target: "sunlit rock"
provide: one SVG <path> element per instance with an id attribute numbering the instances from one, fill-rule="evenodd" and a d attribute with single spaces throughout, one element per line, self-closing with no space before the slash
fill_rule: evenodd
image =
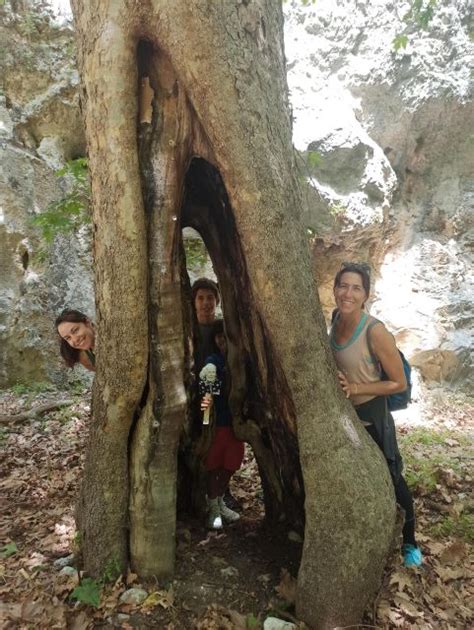
<path id="1" fill-rule="evenodd" d="M 473 96 L 470 69 L 474 55 L 474 46 L 470 33 L 470 8 L 467 0 L 437 1 L 434 16 L 425 31 L 403 20 L 409 5 L 384 1 L 347 3 L 324 0 L 306 5 L 296 0 L 286 3 L 285 44 L 288 61 L 288 78 L 294 118 L 294 139 L 297 148 L 308 158 L 308 150 L 319 154 L 307 160 L 306 177 L 317 193 L 308 197 L 310 209 L 304 215 L 313 237 L 316 270 L 323 306 L 328 316 L 333 307 L 332 280 L 342 260 L 370 260 L 374 270 L 373 312 L 385 321 L 409 356 L 426 358 L 419 367 L 425 380 L 469 385 L 473 370 L 473 260 L 474 154 L 472 147 Z M 407 35 L 407 46 L 395 50 L 393 40 L 399 34 Z"/>

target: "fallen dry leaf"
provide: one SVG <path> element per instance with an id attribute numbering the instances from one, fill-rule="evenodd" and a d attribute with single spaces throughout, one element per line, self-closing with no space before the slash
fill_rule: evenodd
<path id="1" fill-rule="evenodd" d="M 80 611 L 78 615 L 74 617 L 74 618 L 70 626 L 70 630 L 88 630 L 93 627 L 93 620 L 88 617 L 85 611 Z"/>
<path id="2" fill-rule="evenodd" d="M 294 604 L 296 600 L 296 592 L 297 582 L 295 578 L 291 576 L 287 569 L 281 569 L 281 580 L 279 584 L 275 588 L 279 595 L 286 601 L 291 604 Z"/>
<path id="3" fill-rule="evenodd" d="M 398 591 L 402 592 L 405 590 L 410 593 L 414 592 L 413 591 L 413 583 L 410 575 L 405 572 L 404 573 L 400 572 L 396 572 L 391 576 L 390 580 L 390 584 L 396 586 Z"/>
<path id="4" fill-rule="evenodd" d="M 446 547 L 440 556 L 440 561 L 444 564 L 453 564 L 458 562 L 466 556 L 467 552 L 467 545 L 462 541 L 459 540 L 452 543 Z"/>
<path id="5" fill-rule="evenodd" d="M 174 600 L 174 595 L 172 586 L 169 591 L 157 591 L 153 592 L 146 598 L 141 607 L 143 609 L 151 609 L 159 606 L 165 609 L 167 609 L 173 606 Z"/>
<path id="6" fill-rule="evenodd" d="M 465 572 L 463 568 L 454 569 L 437 566 L 435 570 L 443 582 L 447 582 L 453 580 L 459 579 L 463 577 Z"/>
<path id="7" fill-rule="evenodd" d="M 134 573 L 129 569 L 127 574 L 126 583 L 128 585 L 130 585 L 137 581 L 138 577 L 136 573 Z"/>
<path id="8" fill-rule="evenodd" d="M 247 630 L 247 620 L 245 616 L 234 610 L 228 610 L 228 614 L 233 625 L 235 630 Z"/>

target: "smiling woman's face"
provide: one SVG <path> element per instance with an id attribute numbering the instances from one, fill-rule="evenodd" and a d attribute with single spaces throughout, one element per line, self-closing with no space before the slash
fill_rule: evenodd
<path id="1" fill-rule="evenodd" d="M 351 272 L 344 272 L 340 278 L 339 285 L 334 288 L 334 294 L 337 307 L 341 313 L 350 313 L 362 309 L 368 296 L 363 286 L 362 278 L 360 274 Z"/>
<path id="2" fill-rule="evenodd" d="M 94 330 L 91 323 L 88 321 L 86 322 L 63 322 L 58 325 L 58 332 L 61 338 L 65 340 L 72 348 L 79 350 L 89 350 L 94 348 L 95 336 Z"/>

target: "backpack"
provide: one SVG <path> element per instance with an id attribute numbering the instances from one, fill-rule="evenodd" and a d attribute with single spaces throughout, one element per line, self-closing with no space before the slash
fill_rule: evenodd
<path id="1" fill-rule="evenodd" d="M 406 409 L 411 400 L 411 394 L 412 386 L 411 373 L 412 369 L 408 361 L 402 352 L 397 348 L 402 362 L 407 384 L 407 390 L 386 396 L 389 411 L 394 411 L 404 409 Z M 372 349 L 370 342 L 369 331 L 375 324 L 380 323 L 380 320 L 374 320 L 367 326 L 367 341 L 370 352 L 375 362 L 379 363 L 381 372 L 381 380 L 389 380 L 388 377 Z"/>

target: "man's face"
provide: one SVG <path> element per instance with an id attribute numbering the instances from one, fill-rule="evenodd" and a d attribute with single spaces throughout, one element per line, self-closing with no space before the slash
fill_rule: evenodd
<path id="1" fill-rule="evenodd" d="M 214 322 L 215 318 L 216 302 L 216 298 L 212 290 L 208 289 L 198 289 L 195 298 L 195 307 L 198 323 L 203 324 L 208 324 Z"/>

